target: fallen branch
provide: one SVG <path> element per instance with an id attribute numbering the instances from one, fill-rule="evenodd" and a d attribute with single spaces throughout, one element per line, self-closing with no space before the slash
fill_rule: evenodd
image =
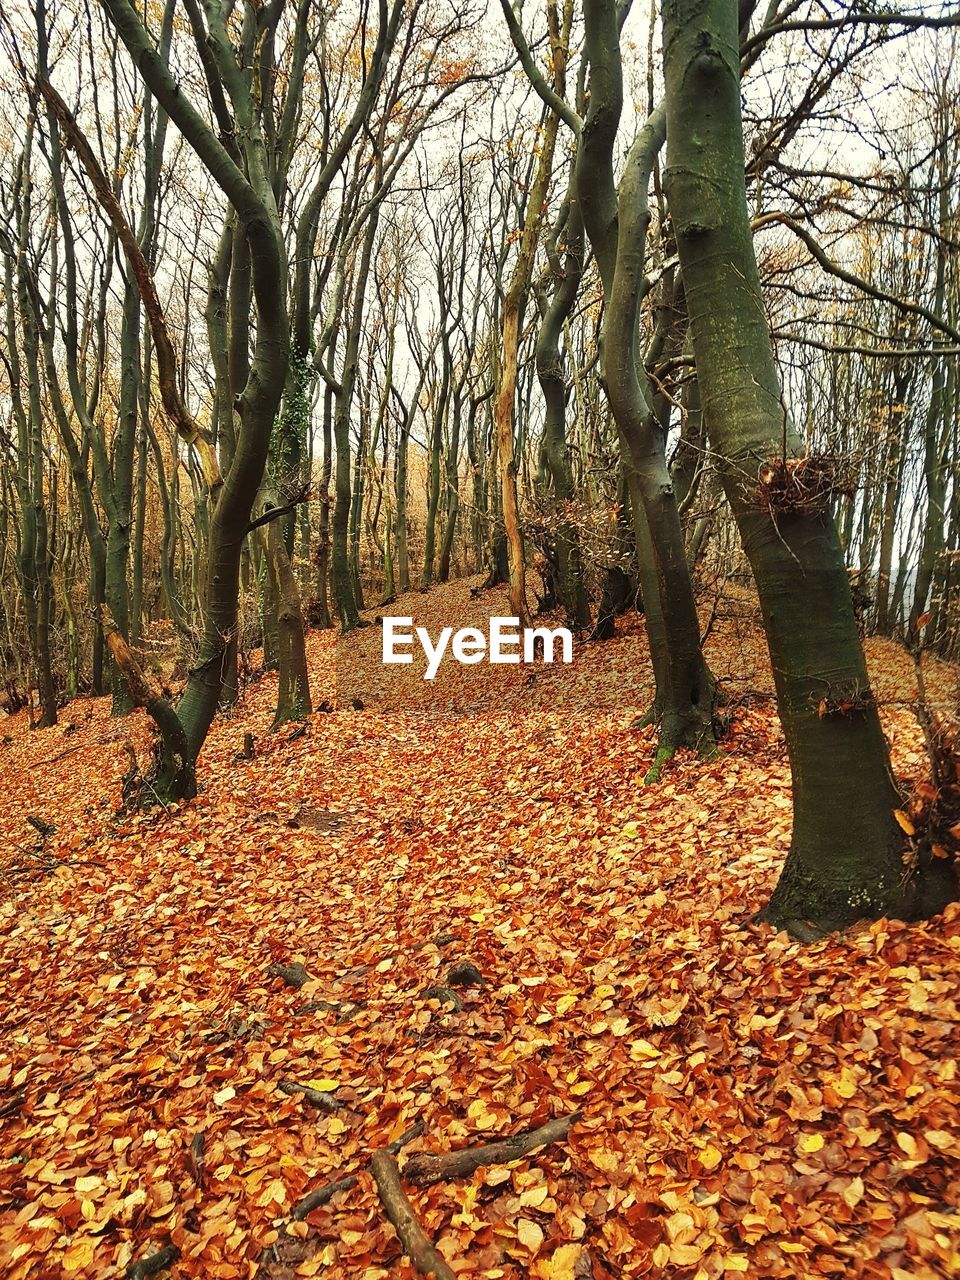
<path id="1" fill-rule="evenodd" d="M 386 1214 L 396 1231 L 407 1257 L 420 1275 L 435 1277 L 439 1280 L 456 1280 L 454 1273 L 424 1232 L 401 1185 L 399 1171 L 395 1157 L 384 1149 L 376 1153 L 371 1159 L 371 1170 Z"/>
<path id="2" fill-rule="evenodd" d="M 299 1094 L 304 1097 L 305 1101 L 316 1108 L 330 1112 L 337 1112 L 345 1109 L 345 1104 L 330 1093 L 319 1090 L 306 1085 L 302 1085 L 295 1081 L 283 1080 L 278 1083 L 278 1087 L 284 1094 L 291 1096 Z"/>
<path id="3" fill-rule="evenodd" d="M 325 1184 L 304 1196 L 296 1205 L 291 1216 L 293 1221 L 302 1221 L 314 1210 L 324 1205 L 341 1192 L 356 1186 L 358 1179 L 358 1175 L 350 1175 L 333 1182 Z"/>
<path id="4" fill-rule="evenodd" d="M 296 1204 L 291 1216 L 293 1221 L 302 1221 L 312 1212 L 326 1203 L 342 1191 L 350 1189 L 357 1184 L 358 1175 L 354 1174 L 322 1186 L 310 1192 Z M 408 1143 L 423 1134 L 425 1126 L 422 1121 L 418 1121 L 384 1149 L 389 1153 L 395 1155 Z"/>
<path id="5" fill-rule="evenodd" d="M 564 1116 L 554 1118 L 541 1126 L 488 1144 L 469 1147 L 447 1153 L 422 1152 L 413 1156 L 404 1167 L 404 1178 L 420 1186 L 468 1177 L 482 1165 L 505 1164 L 522 1158 L 538 1147 L 544 1146 L 564 1138 L 574 1122 L 583 1114 L 578 1110 Z"/>
<path id="6" fill-rule="evenodd" d="M 58 762 L 69 755 L 81 750 L 93 747 L 107 739 L 99 739 L 92 742 L 79 743 L 66 749 L 58 754 L 41 761 L 36 762 L 35 768 L 39 768 L 54 763 Z"/>

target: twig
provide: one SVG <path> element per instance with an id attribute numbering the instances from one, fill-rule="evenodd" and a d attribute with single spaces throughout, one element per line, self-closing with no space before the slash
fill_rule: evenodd
<path id="1" fill-rule="evenodd" d="M 424 1152 L 413 1156 L 405 1165 L 404 1178 L 420 1186 L 467 1177 L 482 1165 L 503 1164 L 522 1158 L 533 1150 L 564 1138 L 572 1125 L 583 1114 L 578 1110 L 565 1116 L 557 1117 L 538 1127 L 489 1144 L 468 1147 L 447 1153 L 434 1153 Z"/>
<path id="2" fill-rule="evenodd" d="M 424 1232 L 401 1185 L 399 1171 L 395 1157 L 385 1150 L 376 1153 L 371 1159 L 371 1170 L 386 1214 L 396 1231 L 405 1253 L 419 1274 L 442 1280 L 456 1280 L 454 1273 Z"/>
<path id="3" fill-rule="evenodd" d="M 322 1091 L 293 1081 L 285 1080 L 278 1083 L 278 1087 L 281 1091 L 289 1096 L 300 1094 L 311 1105 L 325 1111 L 334 1112 L 345 1109 L 345 1104 L 331 1093 Z"/>
<path id="4" fill-rule="evenodd" d="M 38 761 L 33 767 L 38 768 L 58 762 L 71 754 L 80 750 L 96 746 L 100 743 L 107 741 L 107 739 L 100 739 L 90 742 L 80 743 L 70 747 L 59 753 L 49 758 L 42 761 Z"/>
<path id="5" fill-rule="evenodd" d="M 194 1136 L 188 1148 L 187 1163 L 189 1171 L 197 1187 L 203 1189 L 204 1177 L 204 1153 L 205 1137 L 203 1132 L 199 1131 Z"/>

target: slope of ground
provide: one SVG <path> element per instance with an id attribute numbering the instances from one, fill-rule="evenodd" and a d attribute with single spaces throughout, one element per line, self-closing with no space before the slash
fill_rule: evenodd
<path id="1" fill-rule="evenodd" d="M 619 1276 L 940 1278 L 960 1270 L 960 1126 L 957 1075 L 960 909 L 910 929 L 890 920 L 806 947 L 744 922 L 770 891 L 789 838 L 790 790 L 762 640 L 746 596 L 721 606 L 709 643 L 710 661 L 732 697 L 733 727 L 714 762 L 679 759 L 655 788 L 642 787 L 653 741 L 628 727 L 652 693 L 640 621 L 608 644 L 582 646 L 572 667 L 444 667 L 433 685 L 380 665 L 380 630 L 309 637 L 314 693 L 338 708 L 271 735 L 274 677 L 252 684 L 238 713 L 217 723 L 201 761 L 202 795 L 178 811 L 118 816 L 127 742 L 145 759 L 150 733 L 141 718 L 112 722 L 107 701 L 75 701 L 55 729 L 30 734 L 23 715 L 0 724 L 0 1260 L 5 1277 L 114 1276 L 166 1244 L 180 1251 L 171 1274 L 196 1277 L 319 1276 L 382 1280 L 414 1275 L 383 1215 L 366 1158 L 421 1120 L 425 1131 L 403 1154 L 482 1143 L 581 1108 L 568 1137 L 508 1166 L 483 1166 L 467 1179 L 408 1190 L 420 1222 L 459 1275 L 577 1280 Z M 869 660 L 900 773 L 918 778 L 925 768 L 910 663 L 892 644 L 872 643 Z M 399 602 L 433 631 L 509 611 L 500 592 L 473 598 L 466 582 Z M 290 1217 L 308 1190 L 354 1172 L 359 1181 L 299 1223 Z M 437 997 L 454 964 L 468 960 L 484 980 Z M 956 706 L 956 672 L 930 667 L 931 695 Z M 331 1092 L 343 1109 L 317 1110 L 287 1081 Z M 298 991 L 274 970 L 298 962 L 311 977 Z M 254 760 L 236 759 L 246 731 L 257 736 Z M 57 827 L 41 836 L 29 816 Z"/>

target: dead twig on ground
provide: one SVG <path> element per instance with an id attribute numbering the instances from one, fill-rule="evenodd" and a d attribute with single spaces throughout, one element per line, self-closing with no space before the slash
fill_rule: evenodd
<path id="1" fill-rule="evenodd" d="M 371 1169 L 385 1213 L 395 1229 L 405 1254 L 421 1275 L 435 1277 L 439 1280 L 456 1280 L 455 1274 L 424 1232 L 402 1187 L 396 1158 L 384 1149 L 376 1153 L 371 1159 Z"/>

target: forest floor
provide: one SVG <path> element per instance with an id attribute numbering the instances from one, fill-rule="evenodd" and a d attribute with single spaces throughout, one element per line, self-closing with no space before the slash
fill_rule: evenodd
<path id="1" fill-rule="evenodd" d="M 400 1158 L 492 1141 L 580 1108 L 569 1134 L 510 1165 L 483 1165 L 466 1178 L 406 1188 L 421 1224 L 458 1275 L 566 1280 L 612 1277 L 861 1277 L 921 1280 L 960 1273 L 960 1123 L 957 1070 L 960 907 L 917 927 L 887 920 L 806 946 L 746 921 L 771 890 L 789 840 L 789 776 L 755 606 L 743 593 L 720 606 L 707 653 L 730 698 L 731 728 L 714 761 L 678 758 L 655 787 L 642 786 L 654 741 L 630 725 L 652 693 L 641 620 L 628 620 L 615 641 L 579 646 L 573 666 L 443 668 L 432 686 L 380 666 L 380 629 L 309 636 L 314 697 L 338 708 L 272 734 L 275 676 L 250 683 L 239 711 L 217 722 L 202 757 L 200 798 L 171 812 L 118 814 L 129 742 L 145 763 L 151 736 L 143 716 L 111 721 L 108 699 L 72 702 L 54 729 L 30 733 L 24 714 L 0 723 L 0 1265 L 4 1277 L 114 1276 L 172 1243 L 174 1277 L 413 1277 L 368 1171 L 369 1154 L 423 1122 Z M 871 641 L 868 658 L 899 775 L 919 780 L 926 769 L 910 660 L 891 643 Z M 467 581 L 404 599 L 391 609 L 432 627 L 465 626 L 509 610 L 500 591 L 473 598 Z M 305 1192 L 353 1173 L 359 1180 L 300 1222 L 291 1217 Z M 960 672 L 930 663 L 930 697 L 960 707 Z M 429 996 L 466 960 L 484 979 Z M 273 967 L 298 963 L 311 975 L 298 991 Z M 237 759 L 245 732 L 256 736 L 254 759 Z M 320 1109 L 287 1082 L 322 1091 Z M 40 835 L 29 817 L 57 828 Z"/>

